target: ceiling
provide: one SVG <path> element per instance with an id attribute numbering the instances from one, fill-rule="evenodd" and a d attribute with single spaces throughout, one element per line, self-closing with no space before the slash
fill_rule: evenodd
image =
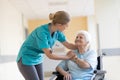
<path id="1" fill-rule="evenodd" d="M 67 11 L 70 15 L 71 16 L 85 16 L 94 15 L 94 0 L 8 0 L 13 6 L 23 14 L 26 18 L 31 19 L 39 19 L 48 18 L 49 13 L 55 13 L 57 11 L 62 10 Z"/>

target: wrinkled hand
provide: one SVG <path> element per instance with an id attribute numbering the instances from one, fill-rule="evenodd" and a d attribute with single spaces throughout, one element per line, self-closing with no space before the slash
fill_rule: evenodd
<path id="1" fill-rule="evenodd" d="M 70 59 L 73 61 L 76 61 L 77 59 L 77 55 L 76 55 Z"/>
<path id="2" fill-rule="evenodd" d="M 71 74 L 67 73 L 64 75 L 64 80 L 72 80 L 72 78 Z"/>
<path id="3" fill-rule="evenodd" d="M 67 54 L 67 56 L 70 58 L 68 59 L 72 59 L 75 55 L 76 56 L 74 52 L 73 51 L 69 51 Z"/>

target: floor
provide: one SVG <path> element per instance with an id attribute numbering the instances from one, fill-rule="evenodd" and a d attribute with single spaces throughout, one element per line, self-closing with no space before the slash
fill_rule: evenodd
<path id="1" fill-rule="evenodd" d="M 16 57 L 12 56 L 13 57 L 9 56 L 11 57 L 7 56 L 8 57 L 4 56 L 6 57 L 3 56 L 0 56 L 0 80 L 24 80 L 23 77 L 18 70 L 17 66 L 15 61 Z M 120 61 L 120 57 L 114 56 L 110 57 L 107 57 L 103 59 L 104 66 L 104 70 L 106 70 L 107 71 L 106 78 L 105 80 L 120 80 L 120 75 L 119 77 L 120 71 L 120 67 L 119 63 Z M 45 80 L 50 80 L 50 77 L 45 77 Z"/>
<path id="2" fill-rule="evenodd" d="M 22 76 L 18 70 L 17 66 L 15 61 L 6 62 L 8 61 L 5 62 L 1 61 L 1 58 L 0 61 L 0 80 L 24 80 Z M 45 80 L 49 80 L 50 78 L 49 77 L 45 77 Z M 4 61 L 5 61 L 5 60 L 4 59 Z"/>

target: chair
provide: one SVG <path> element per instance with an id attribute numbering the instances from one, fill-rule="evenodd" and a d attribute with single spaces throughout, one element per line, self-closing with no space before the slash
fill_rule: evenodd
<path id="1" fill-rule="evenodd" d="M 104 70 L 102 70 L 102 57 L 100 56 L 98 56 L 97 59 L 98 62 L 96 70 L 94 70 L 93 74 L 95 75 L 93 75 L 91 80 L 104 80 L 105 75 L 106 71 Z M 56 72 L 52 72 L 52 78 L 51 76 L 50 80 L 63 80 L 63 75 L 62 75 L 58 72 L 54 71 Z"/>
<path id="2" fill-rule="evenodd" d="M 94 72 L 94 74 L 91 80 L 104 80 L 106 71 L 104 70 L 102 70 L 102 65 L 103 67 L 102 61 L 102 57 L 100 56 L 98 56 L 97 59 L 98 62 L 96 70 L 94 70 L 93 74 Z"/>

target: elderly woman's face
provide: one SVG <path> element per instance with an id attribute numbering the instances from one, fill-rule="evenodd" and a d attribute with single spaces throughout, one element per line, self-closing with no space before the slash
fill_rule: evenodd
<path id="1" fill-rule="evenodd" d="M 83 34 L 79 34 L 76 36 L 75 43 L 75 44 L 79 46 L 83 46 L 87 45 L 87 43 L 84 35 Z"/>

